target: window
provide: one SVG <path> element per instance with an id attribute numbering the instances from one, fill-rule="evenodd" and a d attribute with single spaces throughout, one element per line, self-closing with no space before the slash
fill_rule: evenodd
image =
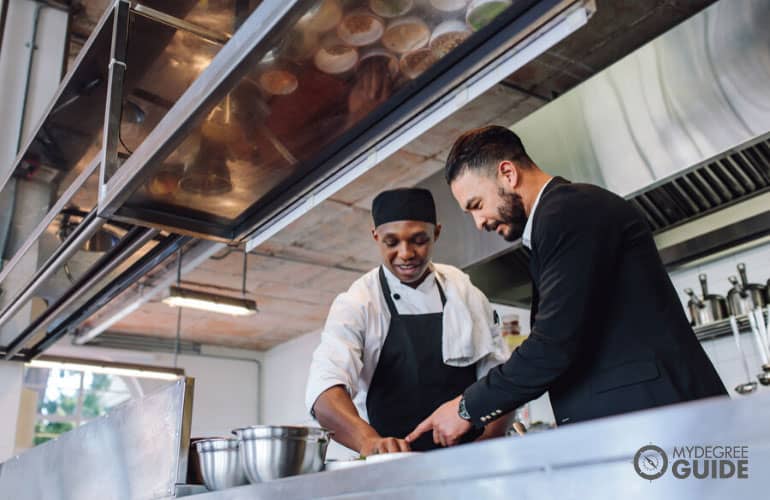
<path id="1" fill-rule="evenodd" d="M 24 388 L 34 393 L 36 404 L 34 432 L 30 445 L 38 445 L 107 413 L 112 409 L 129 400 L 141 397 L 148 391 L 152 391 L 176 379 L 175 375 L 165 373 L 161 380 L 152 380 L 152 372 L 136 372 L 147 377 L 105 373 L 109 368 L 95 366 L 92 370 L 86 365 L 58 364 L 52 363 L 49 367 L 27 366 L 24 375 Z"/>

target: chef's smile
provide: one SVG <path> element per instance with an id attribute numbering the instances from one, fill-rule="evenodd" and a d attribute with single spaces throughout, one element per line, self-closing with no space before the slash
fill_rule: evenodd
<path id="1" fill-rule="evenodd" d="M 418 221 L 396 221 L 383 224 L 375 228 L 372 233 L 380 251 L 384 265 L 402 282 L 414 286 L 418 286 L 427 273 L 430 263 L 434 244 L 440 232 L 440 226 Z"/>

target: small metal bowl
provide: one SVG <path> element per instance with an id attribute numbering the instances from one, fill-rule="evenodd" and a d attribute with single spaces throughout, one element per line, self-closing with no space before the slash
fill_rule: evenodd
<path id="1" fill-rule="evenodd" d="M 303 427 L 283 426 L 252 426 L 231 431 L 238 437 L 242 463 L 248 479 L 253 483 L 257 483 L 307 473 L 318 472 L 323 469 L 330 433 L 324 429 Z"/>
<path id="2" fill-rule="evenodd" d="M 201 474 L 208 490 L 215 491 L 247 484 L 248 481 L 241 463 L 238 440 L 230 438 L 217 438 L 198 441 L 195 444 L 199 459 Z"/>

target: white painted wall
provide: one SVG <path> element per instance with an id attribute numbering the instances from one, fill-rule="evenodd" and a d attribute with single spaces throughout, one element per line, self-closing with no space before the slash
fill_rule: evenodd
<path id="1" fill-rule="evenodd" d="M 14 455 L 15 440 L 17 423 L 17 416 L 20 403 L 21 390 L 22 386 L 23 366 L 21 363 L 15 363 L 4 361 L 0 361 L 0 462 L 3 462 Z"/>
<path id="2" fill-rule="evenodd" d="M 262 419 L 263 423 L 279 425 L 307 424 L 313 421 L 305 408 L 304 399 L 306 384 L 313 352 L 320 342 L 320 331 L 316 331 L 304 335 L 271 349 L 264 354 L 263 391 L 263 408 Z"/>

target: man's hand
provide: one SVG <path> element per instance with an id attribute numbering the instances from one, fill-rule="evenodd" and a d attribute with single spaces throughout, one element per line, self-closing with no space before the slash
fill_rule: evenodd
<path id="1" fill-rule="evenodd" d="M 371 455 L 398 452 L 406 452 L 411 451 L 410 445 L 403 439 L 388 437 L 378 437 L 367 438 L 363 443 L 359 452 L 364 457 Z"/>
<path id="2" fill-rule="evenodd" d="M 462 436 L 472 428 L 472 424 L 459 416 L 458 411 L 459 403 L 462 396 L 458 397 L 441 405 L 433 414 L 422 422 L 405 438 L 408 443 L 413 442 L 426 432 L 433 430 L 433 439 L 434 443 L 444 446 L 452 446 L 458 444 Z"/>

